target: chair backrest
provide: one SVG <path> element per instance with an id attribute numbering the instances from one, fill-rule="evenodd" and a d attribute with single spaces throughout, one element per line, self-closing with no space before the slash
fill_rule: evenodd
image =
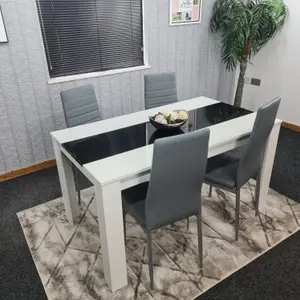
<path id="1" fill-rule="evenodd" d="M 149 230 L 155 229 L 198 213 L 201 208 L 201 190 L 207 162 L 209 135 L 210 133 L 209 129 L 204 129 L 181 135 L 164 138 L 155 141 L 154 145 L 153 160 L 149 185 L 146 200 L 145 210 L 146 220 L 146 229 Z"/>
<path id="2" fill-rule="evenodd" d="M 268 139 L 274 125 L 281 99 L 277 98 L 261 107 L 258 111 L 251 135 L 250 136 L 249 141 L 245 148 L 243 155 L 239 163 L 237 174 L 237 178 L 236 183 L 238 189 L 245 184 L 251 177 L 255 176 L 261 167 L 263 162 L 266 147 Z"/>
<path id="3" fill-rule="evenodd" d="M 145 75 L 144 79 L 145 87 L 145 108 L 148 109 L 176 102 L 178 101 L 177 91 L 176 78 L 175 73 L 162 73 L 158 74 L 149 74 Z"/>
<path id="4" fill-rule="evenodd" d="M 72 127 L 93 122 L 101 120 L 101 116 L 94 89 L 93 85 L 85 85 L 87 86 L 78 87 L 68 90 L 61 92 L 61 98 L 63 106 L 64 113 L 66 121 L 68 127 Z"/>

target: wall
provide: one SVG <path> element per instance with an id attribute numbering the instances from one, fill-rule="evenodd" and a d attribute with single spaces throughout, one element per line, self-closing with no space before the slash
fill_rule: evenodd
<path id="1" fill-rule="evenodd" d="M 214 98 L 218 97 L 225 101 L 229 101 L 232 83 L 232 75 L 224 72 L 220 59 L 219 46 L 215 37 L 210 34 L 209 21 L 213 1 L 205 0 L 203 7 L 203 18 L 201 24 L 184 26 L 169 26 L 168 22 L 169 0 L 145 0 L 145 27 L 151 69 L 146 71 L 140 71 L 50 85 L 48 83 L 48 72 L 36 8 L 34 0 L 0 0 L 0 4 L 2 8 L 9 40 L 9 44 L 0 44 L 0 173 L 20 168 L 52 158 L 53 154 L 50 132 L 66 127 L 60 99 L 60 91 L 89 83 L 93 83 L 102 114 L 106 118 L 136 111 L 143 109 L 143 77 L 146 72 L 176 71 L 177 75 L 179 96 L 181 100 L 203 95 Z"/>
<path id="2" fill-rule="evenodd" d="M 284 0 L 288 6 L 290 11 L 290 15 L 287 23 L 280 34 L 256 55 L 253 60 L 251 65 L 249 65 L 246 74 L 247 77 L 257 78 L 261 79 L 261 86 L 257 87 L 252 85 L 246 85 L 245 87 L 242 106 L 256 111 L 263 104 L 278 96 L 282 97 L 282 101 L 278 115 L 282 119 L 287 122 L 300 125 L 300 118 L 299 114 L 300 110 L 299 76 L 300 60 L 299 52 L 300 44 L 299 34 L 300 22 L 300 2 L 293 0 Z"/>

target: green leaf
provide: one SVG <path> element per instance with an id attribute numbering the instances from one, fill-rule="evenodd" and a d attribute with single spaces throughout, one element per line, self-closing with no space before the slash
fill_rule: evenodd
<path id="1" fill-rule="evenodd" d="M 283 27 L 288 16 L 288 9 L 282 0 L 249 0 L 245 2 L 242 0 L 217 0 L 214 4 L 210 25 L 212 32 L 219 33 L 221 37 L 222 47 L 221 57 L 227 69 L 231 71 L 236 68 L 237 64 L 245 61 L 249 62 L 253 56 L 277 34 Z"/>

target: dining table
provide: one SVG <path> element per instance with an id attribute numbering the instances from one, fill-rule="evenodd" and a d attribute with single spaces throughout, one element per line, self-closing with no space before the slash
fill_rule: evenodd
<path id="1" fill-rule="evenodd" d="M 205 97 L 198 97 L 192 99 L 181 101 L 163 106 L 106 119 L 91 123 L 55 131 L 51 133 L 66 216 L 70 224 L 74 223 L 80 211 L 76 192 L 73 168 L 77 168 L 94 186 L 103 262 L 103 268 L 105 280 L 113 292 L 127 285 L 127 271 L 123 224 L 123 210 L 121 194 L 123 190 L 149 180 L 151 171 L 153 147 L 155 140 L 173 135 L 185 134 L 192 131 L 207 127 L 210 131 L 208 158 L 246 145 L 251 134 L 257 113 Z M 280 119 L 276 119 L 266 146 L 260 180 L 260 198 L 259 209 L 261 213 L 265 213 L 265 200 L 268 192 L 281 123 Z M 175 110 L 185 110 L 189 117 L 188 122 L 180 129 L 165 131 L 155 129 L 149 121 L 149 117 L 161 112 L 168 112 Z"/>

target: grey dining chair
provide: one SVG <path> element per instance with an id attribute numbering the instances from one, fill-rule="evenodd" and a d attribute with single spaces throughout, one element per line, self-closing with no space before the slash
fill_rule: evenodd
<path id="1" fill-rule="evenodd" d="M 156 140 L 154 144 L 152 168 L 151 172 L 150 181 L 122 191 L 122 198 L 124 207 L 124 211 L 128 210 L 141 226 L 146 234 L 147 240 L 147 248 L 151 288 L 153 288 L 153 275 L 152 244 L 151 231 L 195 215 L 197 216 L 198 239 L 199 249 L 199 259 L 200 269 L 203 265 L 202 235 L 201 212 L 201 190 L 207 163 L 209 133 L 209 129 L 203 129 L 201 130 L 177 136 L 168 137 Z M 125 216 L 124 217 L 124 234 L 126 240 L 126 235 Z"/>
<path id="2" fill-rule="evenodd" d="M 281 100 L 279 97 L 259 108 L 254 124 L 253 129 L 248 142 L 243 149 L 240 155 L 230 155 L 230 152 L 219 155 L 208 159 L 206 175 L 205 176 L 205 183 L 210 184 L 209 195 L 210 197 L 212 193 L 212 186 L 226 190 L 235 193 L 236 197 L 235 230 L 235 239 L 238 240 L 240 205 L 240 190 L 244 184 L 254 177 L 256 177 L 257 181 L 255 194 L 256 202 L 256 216 L 259 212 L 259 197 L 261 174 L 261 170 L 267 141 L 273 127 Z"/>
<path id="3" fill-rule="evenodd" d="M 72 127 L 81 125 L 101 120 L 102 119 L 96 97 L 93 85 L 92 84 L 84 86 L 78 87 L 67 90 L 60 93 L 62 102 L 65 119 L 68 127 Z M 79 179 L 79 174 L 77 168 L 73 166 L 73 171 L 75 178 L 79 204 L 81 201 Z"/>
<path id="4" fill-rule="evenodd" d="M 175 73 L 168 73 L 148 74 L 144 76 L 145 94 L 145 108 L 148 109 L 176 102 L 178 101 L 177 90 L 176 77 Z"/>

